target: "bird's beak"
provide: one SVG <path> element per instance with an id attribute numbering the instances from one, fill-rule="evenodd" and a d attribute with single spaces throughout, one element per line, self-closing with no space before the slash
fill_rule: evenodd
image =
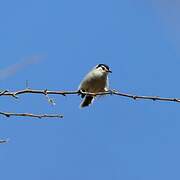
<path id="1" fill-rule="evenodd" d="M 109 73 L 112 73 L 112 71 L 110 70 L 106 71 Z"/>

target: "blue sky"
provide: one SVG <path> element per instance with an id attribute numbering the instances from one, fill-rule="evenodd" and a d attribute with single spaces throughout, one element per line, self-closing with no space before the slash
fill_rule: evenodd
<path id="1" fill-rule="evenodd" d="M 105 63 L 109 65 L 113 72 L 110 76 L 110 87 L 128 93 L 143 95 L 153 95 L 169 97 L 180 97 L 179 73 L 180 63 L 180 55 L 179 50 L 180 40 L 178 20 L 180 16 L 177 8 L 180 4 L 175 1 L 170 2 L 158 0 L 145 1 L 139 0 L 135 1 L 131 0 L 121 1 L 96 0 L 86 1 L 80 0 L 68 1 L 33 0 L 29 1 L 18 0 L 14 1 L 2 1 L 0 8 L 0 37 L 1 41 L 0 45 L 1 73 L 18 63 L 23 63 L 28 60 L 36 58 L 39 62 L 21 68 L 15 73 L 7 77 L 0 77 L 1 89 L 16 90 L 25 88 L 27 79 L 30 88 L 37 89 L 62 90 L 76 90 L 83 76 L 95 65 L 99 63 Z M 176 103 L 133 100 L 115 96 L 107 96 L 96 101 L 91 107 L 84 109 L 79 109 L 81 98 L 73 94 L 66 97 L 58 96 L 50 96 L 56 101 L 56 106 L 52 107 L 44 96 L 38 95 L 23 95 L 17 100 L 7 97 L 1 97 L 0 105 L 1 111 L 43 113 L 60 113 L 64 115 L 63 119 L 39 119 L 15 117 L 8 118 L 0 117 L 0 137 L 10 139 L 9 143 L 0 145 L 0 159 L 1 179 L 8 180 L 15 179 L 38 180 L 61 179 L 66 180 L 77 179 L 82 180 L 117 179 L 130 180 L 135 179 L 139 180 L 180 179 L 179 169 L 180 161 L 180 119 L 180 105 Z"/>

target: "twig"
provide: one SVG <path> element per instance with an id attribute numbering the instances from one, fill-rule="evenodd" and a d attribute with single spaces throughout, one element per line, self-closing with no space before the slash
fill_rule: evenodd
<path id="1" fill-rule="evenodd" d="M 7 117 L 14 116 L 30 117 L 38 118 L 42 119 L 40 118 L 63 118 L 63 115 L 55 114 L 39 114 L 25 113 L 19 113 L 5 112 L 0 112 L 0 115 L 3 115 Z"/>
<path id="2" fill-rule="evenodd" d="M 0 139 L 0 144 L 5 143 L 6 143 L 10 140 L 6 139 Z"/>
<path id="3" fill-rule="evenodd" d="M 46 89 L 44 90 L 29 89 L 28 87 L 28 89 L 20 90 L 12 92 L 8 91 L 4 91 L 0 96 L 11 96 L 17 98 L 18 95 L 25 94 L 41 94 L 46 95 L 50 94 L 59 95 L 67 96 L 65 95 L 81 94 L 97 96 L 106 95 L 114 95 L 121 96 L 129 98 L 136 100 L 139 99 L 143 99 L 157 101 L 155 100 L 161 101 L 165 101 L 178 102 L 178 103 L 180 102 L 180 98 L 170 98 L 155 96 L 142 96 L 136 95 L 125 93 L 123 93 L 119 91 L 114 90 L 110 90 L 105 92 L 93 93 L 78 91 L 51 91 Z"/>

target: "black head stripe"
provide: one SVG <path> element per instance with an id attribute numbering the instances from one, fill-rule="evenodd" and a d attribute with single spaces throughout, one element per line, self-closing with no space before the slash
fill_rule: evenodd
<path id="1" fill-rule="evenodd" d="M 104 64 L 98 64 L 96 68 L 104 66 L 108 71 L 110 69 L 108 65 Z"/>

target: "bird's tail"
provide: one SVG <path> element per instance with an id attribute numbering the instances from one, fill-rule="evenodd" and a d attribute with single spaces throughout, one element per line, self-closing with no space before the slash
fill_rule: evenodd
<path id="1" fill-rule="evenodd" d="M 93 96 L 86 95 L 80 106 L 82 108 L 88 106 L 92 103 L 93 99 Z"/>

